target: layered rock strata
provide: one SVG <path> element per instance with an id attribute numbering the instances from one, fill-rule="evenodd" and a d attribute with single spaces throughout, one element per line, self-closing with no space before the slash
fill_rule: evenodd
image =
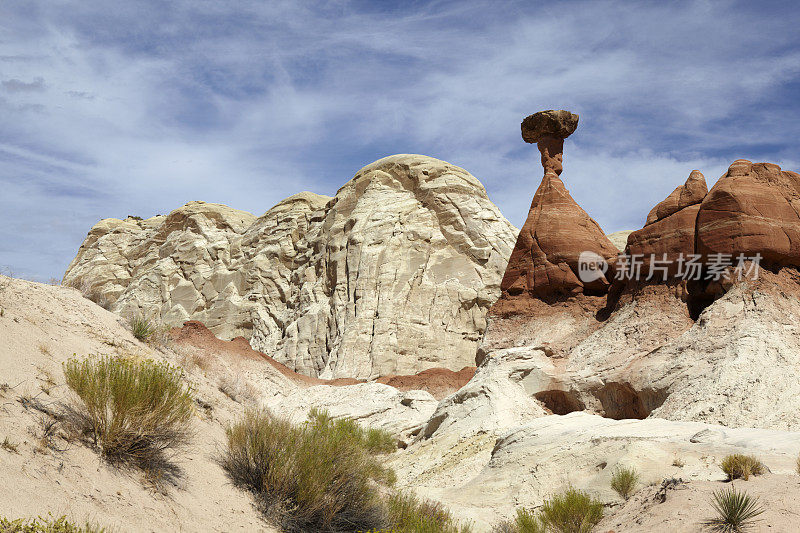
<path id="1" fill-rule="evenodd" d="M 127 317 L 140 313 L 174 324 L 197 319 L 223 340 L 243 336 L 257 349 L 297 372 L 321 378 L 370 378 L 391 374 L 408 375 L 439 366 L 455 371 L 474 364 L 476 346 L 486 326 L 485 313 L 497 297 L 516 231 L 489 200 L 481 183 L 466 171 L 443 161 L 414 154 L 387 157 L 361 169 L 333 198 L 305 192 L 288 198 L 259 217 L 216 204 L 193 202 L 164 217 L 102 221 L 93 228 L 66 273 L 63 281 L 107 302 L 111 310 Z"/>

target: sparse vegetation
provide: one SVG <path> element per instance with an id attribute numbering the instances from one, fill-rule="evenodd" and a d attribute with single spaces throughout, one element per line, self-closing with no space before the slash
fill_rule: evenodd
<path id="1" fill-rule="evenodd" d="M 515 519 L 504 521 L 494 527 L 494 533 L 546 533 L 547 530 L 541 516 L 536 514 L 532 509 L 521 508 L 517 510 Z"/>
<path id="2" fill-rule="evenodd" d="M 397 441 L 390 432 L 377 428 L 364 428 L 353 420 L 346 418 L 333 419 L 328 412 L 314 407 L 308 413 L 308 423 L 313 428 L 328 428 L 341 439 L 354 441 L 371 453 L 376 454 L 390 453 L 397 450 Z"/>
<path id="3" fill-rule="evenodd" d="M 422 501 L 413 495 L 406 493 L 394 493 L 386 500 L 387 518 L 390 525 L 388 531 L 395 533 L 469 533 L 471 529 L 470 525 L 459 524 L 449 511 L 438 502 Z"/>
<path id="4" fill-rule="evenodd" d="M 545 502 L 539 512 L 542 521 L 549 530 L 561 533 L 587 533 L 603 518 L 603 503 L 593 499 L 584 492 L 571 488 L 563 493 L 554 496 Z"/>
<path id="5" fill-rule="evenodd" d="M 740 479 L 748 480 L 751 475 L 757 476 L 763 474 L 765 470 L 763 463 L 754 456 L 739 454 L 733 454 L 725 457 L 720 465 L 724 473 L 728 476 L 728 480 Z"/>
<path id="6" fill-rule="evenodd" d="M 146 341 L 156 332 L 156 328 L 152 321 L 140 314 L 138 314 L 130 318 L 129 324 L 130 329 L 135 338 L 141 341 Z"/>
<path id="7" fill-rule="evenodd" d="M 538 513 L 528 509 L 518 509 L 514 521 L 505 521 L 495 527 L 495 533 L 589 533 L 603 517 L 603 504 L 582 491 L 571 488 L 564 492 L 556 495 L 545 501 Z"/>
<path id="8" fill-rule="evenodd" d="M 350 421 L 332 420 L 325 412 L 315 411 L 307 424 L 296 426 L 267 412 L 248 411 L 242 420 L 227 430 L 228 448 L 220 462 L 235 484 L 255 492 L 262 509 L 287 531 L 346 531 L 380 529 L 386 525 L 386 504 L 380 497 L 378 485 L 390 485 L 394 480 L 394 473 L 382 465 L 376 454 L 384 450 L 384 445 L 370 445 L 367 432 Z"/>
<path id="9" fill-rule="evenodd" d="M 81 401 L 67 406 L 66 419 L 72 427 L 99 447 L 107 459 L 137 466 L 146 470 L 160 471 L 166 476 L 177 471 L 169 464 L 166 454 L 188 444 L 191 434 L 191 418 L 194 411 L 192 389 L 184 384 L 182 373 L 179 368 L 149 360 L 137 361 L 128 358 L 105 357 L 67 360 L 63 367 L 67 385 L 75 392 Z"/>
<path id="10" fill-rule="evenodd" d="M 111 303 L 106 296 L 100 293 L 98 288 L 92 286 L 92 283 L 87 279 L 82 279 L 80 280 L 74 280 L 68 283 L 67 286 L 77 289 L 81 293 L 83 297 L 93 302 L 106 310 L 110 309 Z"/>
<path id="11" fill-rule="evenodd" d="M 639 474 L 635 468 L 618 467 L 612 474 L 611 483 L 611 488 L 619 494 L 623 499 L 628 500 L 635 491 L 635 489 L 639 481 Z"/>
<path id="12" fill-rule="evenodd" d="M 11 442 L 8 438 L 9 437 L 5 437 L 3 441 L 0 445 L 3 449 L 12 453 L 18 453 L 18 445 L 14 443 Z"/>
<path id="13" fill-rule="evenodd" d="M 714 492 L 712 504 L 717 514 L 715 518 L 709 520 L 705 523 L 717 531 L 728 533 L 739 533 L 747 531 L 757 522 L 756 517 L 764 512 L 757 498 L 753 498 L 743 491 L 737 491 L 735 487 L 731 487 Z"/>
<path id="14" fill-rule="evenodd" d="M 84 526 L 79 526 L 67 520 L 66 516 L 55 518 L 51 515 L 47 517 L 38 517 L 34 519 L 22 519 L 10 520 L 6 518 L 0 517 L 0 533 L 102 533 L 106 531 L 106 528 L 101 528 L 87 522 Z"/>
<path id="15" fill-rule="evenodd" d="M 680 457 L 676 455 L 672 463 L 672 466 L 682 468 L 686 465 L 685 464 L 684 460 Z"/>

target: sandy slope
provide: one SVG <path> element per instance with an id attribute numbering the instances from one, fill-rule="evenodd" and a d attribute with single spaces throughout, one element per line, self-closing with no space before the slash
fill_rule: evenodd
<path id="1" fill-rule="evenodd" d="M 86 300 L 74 289 L 15 280 L 0 295 L 3 315 L 0 319 L 0 383 L 9 386 L 0 399 L 0 443 L 5 439 L 18 446 L 16 452 L 0 448 L 0 515 L 10 517 L 28 517 L 51 512 L 56 515 L 65 514 L 78 521 L 89 519 L 121 531 L 276 531 L 262 520 L 249 495 L 232 486 L 214 459 L 217 449 L 224 441 L 224 425 L 242 408 L 205 380 L 197 380 L 198 395 L 210 408 L 199 408 L 195 424 L 196 434 L 191 447 L 181 456 L 179 463 L 183 470 L 183 479 L 164 494 L 146 487 L 140 473 L 120 471 L 105 464 L 95 452 L 79 444 L 53 439 L 54 449 L 43 449 L 40 444 L 42 414 L 33 408 L 25 409 L 19 401 L 20 396 L 33 396 L 45 406 L 54 406 L 67 395 L 60 364 L 73 355 L 104 354 L 125 354 L 160 359 L 171 357 L 135 340 L 121 323 L 119 317 Z"/>

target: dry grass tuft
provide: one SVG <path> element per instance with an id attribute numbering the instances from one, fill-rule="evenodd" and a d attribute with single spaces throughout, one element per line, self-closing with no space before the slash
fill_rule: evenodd
<path id="1" fill-rule="evenodd" d="M 112 461 L 139 467 L 143 469 L 163 472 L 166 480 L 179 472 L 170 461 L 168 454 L 188 444 L 191 436 L 191 418 L 194 413 L 192 389 L 184 384 L 183 375 L 179 368 L 149 360 L 137 361 L 125 358 L 103 357 L 104 358 L 71 359 L 63 365 L 67 385 L 74 391 L 80 400 L 66 407 L 66 421 L 82 436 L 88 438 L 101 449 L 103 456 Z"/>
<path id="2" fill-rule="evenodd" d="M 13 443 L 9 440 L 7 436 L 0 445 L 3 449 L 12 453 L 19 453 L 18 450 L 18 444 Z"/>
<path id="3" fill-rule="evenodd" d="M 95 303 L 104 309 L 109 310 L 112 304 L 106 296 L 101 293 L 98 287 L 94 287 L 89 279 L 82 279 L 80 280 L 75 280 L 69 283 L 68 286 L 77 289 L 83 297 Z"/>
<path id="4" fill-rule="evenodd" d="M 732 480 L 740 478 L 746 481 L 752 475 L 756 476 L 764 473 L 765 468 L 762 462 L 754 456 L 739 454 L 733 454 L 725 457 L 720 465 L 724 473 L 728 476 L 728 480 Z"/>

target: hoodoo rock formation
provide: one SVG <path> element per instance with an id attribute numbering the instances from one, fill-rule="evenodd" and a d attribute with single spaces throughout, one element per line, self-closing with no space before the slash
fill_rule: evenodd
<path id="1" fill-rule="evenodd" d="M 125 316 L 142 313 L 176 326 L 187 320 L 199 320 L 223 340 L 244 336 L 253 347 L 302 374 L 326 378 L 372 378 L 384 375 L 411 375 L 430 368 L 442 367 L 455 371 L 474 364 L 476 346 L 486 326 L 485 314 L 499 294 L 499 285 L 517 232 L 489 199 L 481 183 L 467 171 L 438 159 L 415 155 L 397 155 L 379 160 L 361 169 L 333 198 L 304 192 L 284 200 L 260 217 L 220 205 L 193 201 L 165 217 L 100 221 L 92 230 L 65 274 L 63 281 L 108 304 L 111 310 Z"/>
<path id="2" fill-rule="evenodd" d="M 750 257 L 760 254 L 766 264 L 774 266 L 800 266 L 800 174 L 782 170 L 778 165 L 767 163 L 754 163 L 740 158 L 732 164 L 725 175 L 721 177 L 703 201 L 697 219 L 697 252 L 706 256 L 719 253 L 736 255 L 741 254 Z"/>
<path id="3" fill-rule="evenodd" d="M 616 256 L 619 251 L 607 238 L 599 226 L 573 199 L 559 177 L 562 172 L 563 141 L 577 129 L 578 115 L 563 110 L 538 112 L 526 118 L 521 124 L 522 136 L 526 142 L 538 144 L 544 173 L 542 182 L 534 196 L 528 216 L 520 232 L 501 285 L 502 297 L 492 310 L 499 315 L 524 306 L 527 299 L 536 298 L 548 301 L 583 293 L 603 294 L 610 284 L 602 272 L 590 282 L 581 281 L 579 274 L 579 258 L 583 252 L 591 252 L 607 261 Z"/>
<path id="4" fill-rule="evenodd" d="M 474 379 L 462 389 L 463 395 L 480 383 L 482 390 L 493 391 L 492 383 L 502 383 L 503 394 L 489 397 L 486 403 L 509 402 L 509 396 L 518 395 L 514 402 L 532 414 L 531 399 L 547 413 L 562 414 L 581 410 L 617 419 L 654 417 L 786 429 L 800 429 L 794 413 L 800 406 L 793 385 L 800 377 L 800 336 L 796 324 L 800 314 L 800 202 L 800 175 L 771 164 L 737 160 L 709 192 L 703 174 L 693 170 L 686 182 L 651 210 L 643 228 L 628 235 L 626 257 L 644 256 L 645 262 L 636 279 L 616 279 L 609 296 L 592 299 L 577 290 L 567 299 L 540 303 L 533 309 L 508 306 L 505 280 L 520 269 L 511 259 L 503 286 L 504 292 L 491 311 L 487 332 L 477 354 L 479 363 Z M 735 278 L 733 268 L 739 255 L 762 258 L 757 277 Z M 528 245 L 527 235 L 547 232 L 542 217 L 532 217 L 523 229 L 514 251 Z M 461 403 L 458 393 L 440 405 L 438 417 L 452 424 Z M 668 264 L 668 277 L 647 280 L 649 255 Z M 699 279 L 692 279 L 676 268 L 680 257 L 700 260 Z M 712 259 L 720 254 L 730 262 L 719 279 L 710 281 Z M 572 253 L 572 243 L 563 242 L 553 253 Z M 784 401 L 773 406 L 767 398 L 777 393 Z"/>

